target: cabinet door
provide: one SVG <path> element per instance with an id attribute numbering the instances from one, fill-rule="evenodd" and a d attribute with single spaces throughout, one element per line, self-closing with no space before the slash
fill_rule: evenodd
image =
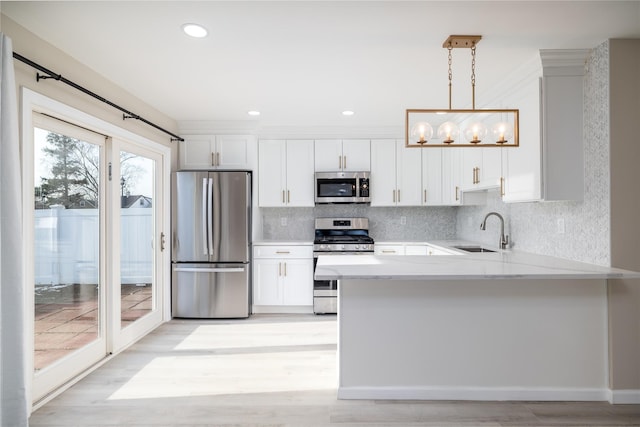
<path id="1" fill-rule="evenodd" d="M 509 202 L 534 201 L 542 199 L 541 170 L 542 172 L 541 161 L 540 104 L 540 79 L 532 79 L 527 83 L 522 85 L 516 93 L 511 94 L 507 101 L 512 105 L 518 105 L 520 111 L 519 120 L 519 134 L 520 146 L 514 149 L 504 149 L 503 154 L 503 172 L 505 179 L 505 194 L 502 201 Z"/>
<path id="2" fill-rule="evenodd" d="M 202 135 L 200 136 L 195 136 L 185 137 L 184 140 L 179 143 L 179 165 L 180 169 L 211 169 L 213 165 L 213 157 L 215 150 L 215 136 L 211 135 Z"/>
<path id="3" fill-rule="evenodd" d="M 282 261 L 278 259 L 255 259 L 253 265 L 254 270 L 253 297 L 253 303 L 256 305 L 282 305 L 281 274 L 282 276 Z"/>
<path id="4" fill-rule="evenodd" d="M 443 168 L 442 166 L 443 148 L 427 148 L 421 149 L 422 155 L 422 205 L 443 205 Z"/>
<path id="5" fill-rule="evenodd" d="M 426 245 L 421 245 L 411 244 L 405 246 L 405 255 L 428 255 L 428 248 L 430 248 Z"/>
<path id="6" fill-rule="evenodd" d="M 395 158 L 396 154 L 396 140 L 371 140 L 371 175 L 370 182 L 371 206 L 394 206 L 396 203 L 396 162 Z"/>
<path id="7" fill-rule="evenodd" d="M 338 171 L 342 170 L 342 140 L 315 140 L 315 170 L 320 172 L 331 171 Z"/>
<path id="8" fill-rule="evenodd" d="M 371 155 L 370 140 L 342 140 L 342 169 L 346 171 L 371 171 Z"/>
<path id="9" fill-rule="evenodd" d="M 216 137 L 216 151 L 217 161 L 216 166 L 221 168 L 232 169 L 244 169 L 248 168 L 249 161 L 248 156 L 250 145 L 254 137 L 250 136 L 225 135 Z"/>
<path id="10" fill-rule="evenodd" d="M 302 305 L 309 306 L 313 305 L 313 259 L 285 259 L 283 262 L 283 305 Z"/>
<path id="11" fill-rule="evenodd" d="M 501 186 L 502 170 L 502 148 L 482 148 L 482 163 L 479 174 L 480 181 L 479 186 L 483 188 L 487 188 Z"/>
<path id="12" fill-rule="evenodd" d="M 259 146 L 258 194 L 259 199 L 258 203 L 260 207 L 275 207 L 284 206 L 286 202 L 286 142 L 283 140 L 261 140 Z"/>
<path id="13" fill-rule="evenodd" d="M 286 180 L 287 184 L 286 189 L 286 202 L 288 206 L 297 207 L 311 207 L 315 205 L 314 196 L 314 140 L 288 140 L 286 146 L 286 166 Z"/>
<path id="14" fill-rule="evenodd" d="M 462 152 L 458 149 L 444 149 L 442 153 L 442 158 L 443 200 L 443 204 L 448 205 L 461 205 L 461 156 Z"/>
<path id="15" fill-rule="evenodd" d="M 462 182 L 461 182 L 463 190 L 468 190 L 478 188 L 479 184 L 479 173 L 481 173 L 482 161 L 482 148 L 463 148 L 462 155 Z"/>
<path id="16" fill-rule="evenodd" d="M 396 184 L 397 188 L 396 197 L 396 205 L 401 206 L 420 206 L 422 203 L 423 192 L 422 191 L 422 168 L 421 151 L 431 150 L 429 149 L 406 148 L 403 141 L 396 141 Z"/>

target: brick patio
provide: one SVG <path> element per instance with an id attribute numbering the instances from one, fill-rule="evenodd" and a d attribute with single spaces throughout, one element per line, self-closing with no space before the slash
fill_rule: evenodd
<path id="1" fill-rule="evenodd" d="M 82 347 L 98 337 L 98 294 L 96 285 L 85 285 L 74 284 L 66 286 L 36 287 L 35 308 L 35 314 L 34 367 L 36 371 L 41 369 Z M 148 284 L 144 286 L 126 285 L 121 285 L 121 327 L 124 328 L 151 311 L 152 305 L 152 286 Z"/>

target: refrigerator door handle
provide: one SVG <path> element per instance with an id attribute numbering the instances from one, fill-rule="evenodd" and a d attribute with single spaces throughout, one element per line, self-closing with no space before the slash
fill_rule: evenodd
<path id="1" fill-rule="evenodd" d="M 186 272 L 207 273 L 229 273 L 244 272 L 245 268 L 241 267 L 229 268 L 210 268 L 178 267 L 173 270 L 177 272 Z"/>
<path id="2" fill-rule="evenodd" d="M 207 178 L 203 178 L 202 195 L 202 229 L 203 231 L 207 230 Z M 203 255 L 209 255 L 207 240 L 203 238 Z"/>
<path id="3" fill-rule="evenodd" d="M 212 203 L 213 191 L 213 178 L 208 178 L 209 187 L 207 194 L 207 210 L 208 214 L 207 229 L 207 238 L 209 250 L 209 255 L 213 255 L 213 229 L 212 231 L 213 225 L 213 207 Z"/>

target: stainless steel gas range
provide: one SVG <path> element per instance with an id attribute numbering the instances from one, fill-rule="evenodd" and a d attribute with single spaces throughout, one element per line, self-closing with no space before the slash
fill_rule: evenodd
<path id="1" fill-rule="evenodd" d="M 314 273 L 319 255 L 345 255 L 372 254 L 374 250 L 374 241 L 368 234 L 369 224 L 367 218 L 317 218 L 315 222 L 314 259 Z M 337 313 L 338 280 L 314 280 L 314 314 L 328 314 Z"/>

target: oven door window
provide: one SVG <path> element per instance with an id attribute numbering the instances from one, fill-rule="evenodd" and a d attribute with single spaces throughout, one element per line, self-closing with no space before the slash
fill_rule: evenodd
<path id="1" fill-rule="evenodd" d="M 356 188 L 355 179 L 340 180 L 332 179 L 317 179 L 317 193 L 319 197 L 356 197 Z"/>

